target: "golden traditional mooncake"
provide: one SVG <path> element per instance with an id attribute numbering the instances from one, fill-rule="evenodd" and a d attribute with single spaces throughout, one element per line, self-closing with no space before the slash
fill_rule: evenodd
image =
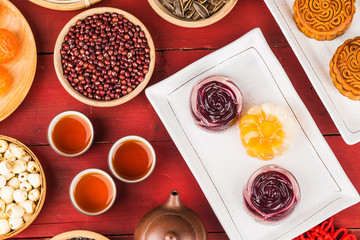
<path id="1" fill-rule="evenodd" d="M 295 0 L 293 7 L 295 21 L 298 27 L 304 34 L 310 38 L 313 38 L 317 40 L 331 40 L 341 35 L 350 27 L 355 11 L 355 0 Z"/>
<path id="2" fill-rule="evenodd" d="M 348 40 L 337 49 L 330 63 L 330 74 L 337 89 L 345 96 L 353 100 L 360 100 L 360 37 L 356 37 L 356 38 Z"/>

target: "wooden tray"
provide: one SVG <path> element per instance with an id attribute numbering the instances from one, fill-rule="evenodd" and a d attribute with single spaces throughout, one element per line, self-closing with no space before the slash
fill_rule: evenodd
<path id="1" fill-rule="evenodd" d="M 109 240 L 108 238 L 104 237 L 104 236 L 94 232 L 83 230 L 75 230 L 71 231 L 65 232 L 55 236 L 49 240 L 65 240 L 73 238 L 82 237 L 99 240 Z"/>
<path id="2" fill-rule="evenodd" d="M 33 81 L 35 75 L 37 60 L 37 54 L 35 41 L 31 29 L 26 20 L 19 10 L 8 0 L 0 0 L 0 28 L 4 28 L 14 33 L 18 40 L 20 46 L 18 54 L 15 59 L 6 64 L 2 64 L 8 71 L 12 77 L 12 82 L 7 92 L 0 96 L 0 121 L 4 120 L 7 117 L 19 106 L 27 94 Z"/>
<path id="3" fill-rule="evenodd" d="M 102 1 L 100 0 L 28 0 L 40 6 L 51 9 L 65 11 L 75 10 L 85 8 L 87 8 L 96 3 Z"/>
<path id="4" fill-rule="evenodd" d="M 24 230 L 36 219 L 40 212 L 44 204 L 45 200 L 47 187 L 46 186 L 46 182 L 45 173 L 42 167 L 40 162 L 34 153 L 25 145 L 19 141 L 10 137 L 2 135 L 0 135 L 0 139 L 5 140 L 10 143 L 14 143 L 19 146 L 20 146 L 25 149 L 26 153 L 27 153 L 31 156 L 32 160 L 36 162 L 40 169 L 41 181 L 42 183 L 39 190 L 40 190 L 40 197 L 36 205 L 35 211 L 34 212 L 30 219 L 22 226 L 19 229 L 15 230 L 3 235 L 0 235 L 0 239 L 6 239 L 14 236 L 18 234 Z"/>

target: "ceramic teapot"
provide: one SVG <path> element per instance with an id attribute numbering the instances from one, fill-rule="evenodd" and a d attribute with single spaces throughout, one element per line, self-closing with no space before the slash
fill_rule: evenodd
<path id="1" fill-rule="evenodd" d="M 134 240 L 207 240 L 207 232 L 203 223 L 197 214 L 190 209 L 183 205 L 180 199 L 178 191 L 173 190 L 165 203 L 155 208 L 143 216 L 137 225 L 134 234 Z"/>

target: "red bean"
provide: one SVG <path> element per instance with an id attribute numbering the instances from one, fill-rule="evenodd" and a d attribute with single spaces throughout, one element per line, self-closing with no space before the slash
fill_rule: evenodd
<path id="1" fill-rule="evenodd" d="M 119 98 L 132 92 L 143 80 L 148 71 L 150 60 L 149 53 L 150 51 L 144 31 L 141 30 L 140 26 L 135 25 L 121 15 L 114 13 L 104 13 L 89 16 L 82 20 L 78 20 L 75 25 L 71 27 L 68 33 L 65 37 L 60 52 L 64 76 L 75 90 L 90 98 L 107 101 Z"/>

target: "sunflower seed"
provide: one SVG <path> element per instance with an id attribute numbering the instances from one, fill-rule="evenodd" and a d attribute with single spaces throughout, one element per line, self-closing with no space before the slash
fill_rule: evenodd
<path id="1" fill-rule="evenodd" d="M 192 2 L 189 7 L 189 10 L 194 10 L 193 2 Z"/>
<path id="2" fill-rule="evenodd" d="M 187 11 L 185 13 L 185 18 L 190 19 L 193 15 L 195 13 L 195 9 Z"/>
<path id="3" fill-rule="evenodd" d="M 195 11 L 193 15 L 192 14 L 192 19 L 195 20 L 197 20 L 201 18 L 199 14 L 197 14 L 199 13 Z"/>
<path id="4" fill-rule="evenodd" d="M 191 10 L 193 9 L 190 9 L 190 5 L 192 8 L 192 4 L 194 0 L 188 0 L 184 6 L 184 11 Z"/>
<path id="5" fill-rule="evenodd" d="M 221 7 L 231 0 L 159 0 L 165 8 L 166 8 L 173 14 L 180 18 L 188 19 L 197 20 L 201 18 L 206 18 L 218 11 Z"/>
<path id="6" fill-rule="evenodd" d="M 183 1 L 181 0 L 174 0 L 173 3 L 174 9 L 176 10 L 174 10 L 176 15 L 182 18 L 184 18 L 184 14 Z"/>
<path id="7" fill-rule="evenodd" d="M 214 9 L 215 9 L 216 5 L 213 4 L 209 4 L 209 6 L 207 8 L 210 14 L 212 14 Z"/>
<path id="8" fill-rule="evenodd" d="M 194 8 L 199 15 L 203 18 L 207 18 L 210 15 L 209 12 L 206 7 L 198 2 L 193 2 L 193 4 Z"/>
<path id="9" fill-rule="evenodd" d="M 165 0 L 164 0 L 161 2 L 163 6 L 169 10 L 169 11 L 174 12 L 174 6 L 172 4 Z"/>
<path id="10" fill-rule="evenodd" d="M 219 3 L 223 0 L 211 0 L 211 4 L 214 5 L 220 4 Z"/>
<path id="11" fill-rule="evenodd" d="M 214 8 L 213 12 L 216 12 L 226 3 L 222 2 L 220 3 Z"/>

